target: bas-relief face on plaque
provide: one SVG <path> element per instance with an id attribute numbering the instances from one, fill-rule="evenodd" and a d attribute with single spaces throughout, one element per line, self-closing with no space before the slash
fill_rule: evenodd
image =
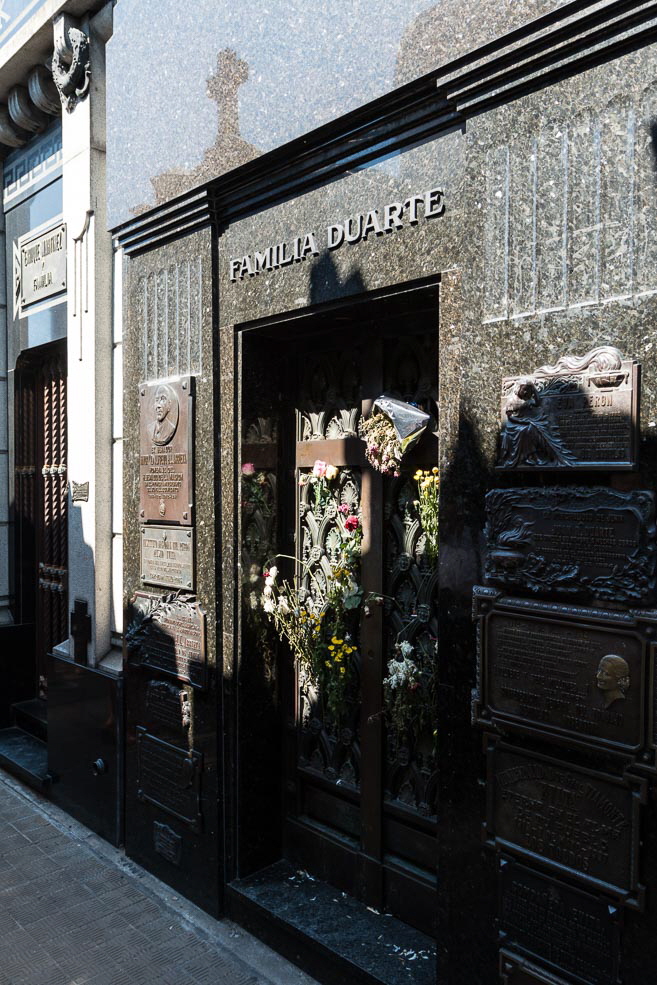
<path id="1" fill-rule="evenodd" d="M 639 365 L 624 358 L 616 348 L 606 346 L 594 349 L 582 357 L 562 357 L 556 364 L 543 366 L 527 376 L 505 378 L 502 383 L 501 412 L 502 427 L 497 468 L 503 470 L 629 469 L 636 467 L 638 446 L 638 405 Z"/>
<path id="2" fill-rule="evenodd" d="M 507 853 L 615 896 L 623 905 L 636 909 L 642 909 L 644 892 L 638 881 L 639 845 L 639 809 L 645 798 L 646 782 L 627 773 L 622 777 L 588 769 L 492 740 L 488 748 L 488 799 L 487 838 L 490 846 Z"/>
<path id="3" fill-rule="evenodd" d="M 488 580 L 507 587 L 556 596 L 588 597 L 602 602 L 648 604 L 654 599 L 656 581 L 655 498 L 653 492 L 641 491 L 621 492 L 603 488 L 551 487 L 502 490 L 493 490 L 486 495 L 487 524 L 486 529 L 487 549 L 485 572 Z"/>
<path id="4" fill-rule="evenodd" d="M 475 588 L 475 616 L 482 621 L 478 651 L 483 703 L 478 722 L 485 726 L 493 722 L 532 734 L 551 735 L 636 756 L 646 743 L 644 714 L 647 673 L 646 658 L 648 640 L 657 630 L 657 612 L 635 618 L 632 614 L 502 598 L 492 604 L 488 594 L 480 596 Z"/>
<path id="5" fill-rule="evenodd" d="M 140 417 L 140 518 L 143 523 L 192 524 L 193 496 L 193 376 L 139 386 Z"/>
<path id="6" fill-rule="evenodd" d="M 619 910 L 602 897 L 588 893 L 508 859 L 503 859 L 500 864 L 499 883 L 499 928 L 500 942 L 504 947 L 549 967 L 554 972 L 566 975 L 581 985 L 617 985 L 620 956 Z"/>

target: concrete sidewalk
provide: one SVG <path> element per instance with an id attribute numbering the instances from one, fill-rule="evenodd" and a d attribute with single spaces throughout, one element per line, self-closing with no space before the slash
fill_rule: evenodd
<path id="1" fill-rule="evenodd" d="M 195 907 L 172 894 L 171 890 L 40 796 L 0 771 L 0 985 L 251 985 L 314 985 L 314 981 L 231 922 L 214 920 Z"/>

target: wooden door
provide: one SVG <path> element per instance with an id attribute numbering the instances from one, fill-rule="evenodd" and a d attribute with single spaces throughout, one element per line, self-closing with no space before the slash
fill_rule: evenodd
<path id="1" fill-rule="evenodd" d="M 68 637 L 67 572 L 66 391 L 66 356 L 63 346 L 55 346 L 21 360 L 16 371 L 15 399 L 14 480 L 16 563 L 16 595 L 21 621 L 36 623 L 36 693 L 43 699 L 47 693 L 46 657 L 53 647 Z"/>

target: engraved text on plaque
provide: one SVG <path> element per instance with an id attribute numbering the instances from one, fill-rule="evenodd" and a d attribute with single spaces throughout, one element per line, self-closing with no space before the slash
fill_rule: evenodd
<path id="1" fill-rule="evenodd" d="M 192 438 L 193 422 L 193 377 L 185 377 L 178 380 L 149 384 L 141 384 L 139 388 L 140 410 L 140 518 L 145 523 L 171 523 L 189 526 L 192 522 L 193 496 Z"/>

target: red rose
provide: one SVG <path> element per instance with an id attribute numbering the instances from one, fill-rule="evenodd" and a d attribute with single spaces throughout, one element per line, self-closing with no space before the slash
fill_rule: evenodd
<path id="1" fill-rule="evenodd" d="M 359 525 L 359 520 L 357 516 L 348 516 L 345 521 L 345 529 L 351 532 L 357 529 Z"/>

